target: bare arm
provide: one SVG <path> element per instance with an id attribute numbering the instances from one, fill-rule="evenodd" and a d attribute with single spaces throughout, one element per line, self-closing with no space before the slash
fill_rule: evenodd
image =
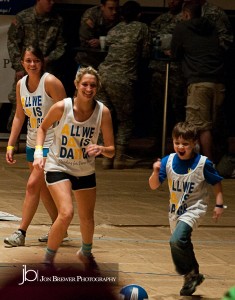
<path id="1" fill-rule="evenodd" d="M 101 127 L 104 143 L 104 146 L 98 145 L 89 145 L 87 148 L 87 152 L 89 156 L 97 156 L 101 154 L 107 157 L 111 158 L 113 157 L 115 153 L 114 140 L 113 130 L 112 121 L 111 115 L 109 110 L 105 105 L 103 108 Z"/>
<path id="2" fill-rule="evenodd" d="M 213 190 L 215 195 L 216 205 L 223 205 L 223 199 L 222 186 L 221 181 L 213 186 Z M 222 214 L 224 209 L 219 207 L 217 207 L 215 206 L 213 213 L 213 218 L 215 221 L 215 222 L 220 218 Z"/>
<path id="3" fill-rule="evenodd" d="M 48 129 L 56 122 L 60 120 L 63 114 L 64 108 L 64 101 L 59 101 L 52 106 L 48 112 L 42 123 L 38 129 L 37 131 L 36 148 L 35 153 L 36 155 L 33 164 L 34 167 L 39 170 L 44 168 L 45 161 L 41 155 L 40 156 L 41 152 L 37 158 L 37 150 L 42 150 L 46 135 Z"/>
<path id="4" fill-rule="evenodd" d="M 53 75 L 51 74 L 50 74 L 46 77 L 45 84 L 45 89 L 48 95 L 56 102 L 61 100 L 67 97 L 65 89 L 61 81 Z"/>
<path id="5" fill-rule="evenodd" d="M 19 136 L 25 119 L 25 114 L 22 105 L 20 97 L 20 81 L 18 81 L 16 88 L 16 99 L 17 103 L 16 112 L 13 121 L 10 136 L 8 142 L 8 146 L 10 146 L 14 147 Z M 8 148 L 7 152 L 6 153 L 6 161 L 11 164 L 16 162 L 13 157 L 14 153 L 14 148 L 10 149 Z"/>
<path id="6" fill-rule="evenodd" d="M 159 158 L 153 165 L 153 171 L 149 179 L 149 184 L 151 189 L 154 190 L 158 188 L 161 184 L 161 182 L 159 180 L 159 173 L 161 165 L 161 161 Z"/>

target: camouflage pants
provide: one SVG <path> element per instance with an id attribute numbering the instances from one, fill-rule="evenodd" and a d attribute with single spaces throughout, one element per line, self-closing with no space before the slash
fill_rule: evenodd
<path id="1" fill-rule="evenodd" d="M 121 145 L 128 145 L 131 137 L 134 125 L 134 95 L 135 83 L 128 81 L 128 80 L 124 82 L 110 79 L 102 78 L 102 87 L 97 96 L 98 100 L 105 104 L 111 111 L 114 131 L 115 139 L 115 143 Z"/>

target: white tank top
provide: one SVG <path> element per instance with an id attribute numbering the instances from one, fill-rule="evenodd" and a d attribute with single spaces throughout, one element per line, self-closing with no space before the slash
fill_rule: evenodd
<path id="1" fill-rule="evenodd" d="M 208 185 L 205 180 L 203 171 L 204 167 L 207 157 L 201 156 L 197 166 L 187 174 L 179 174 L 175 173 L 172 167 L 173 159 L 176 154 L 170 154 L 167 162 L 166 169 L 170 194 L 169 215 L 169 219 L 170 223 L 171 231 L 174 231 L 176 224 L 179 220 L 183 221 L 193 228 L 196 228 L 201 220 L 201 217 L 205 215 L 207 210 L 208 200 Z"/>
<path id="2" fill-rule="evenodd" d="M 29 92 L 26 85 L 26 82 L 28 75 L 24 76 L 21 80 L 20 89 L 20 93 L 21 101 L 24 112 L 28 118 L 27 129 L 27 138 L 26 143 L 28 147 L 35 148 L 37 132 L 38 127 L 39 127 L 50 108 L 54 103 L 52 97 L 48 96 L 45 90 L 45 78 L 50 73 L 44 73 L 39 82 L 37 89 L 32 93 Z M 53 128 L 51 127 L 47 132 L 47 133 L 44 145 L 45 149 L 49 147 L 53 140 Z"/>
<path id="3" fill-rule="evenodd" d="M 102 102 L 96 101 L 95 108 L 90 118 L 83 122 L 79 122 L 75 120 L 73 110 L 73 103 L 71 98 L 67 98 L 63 100 L 64 102 L 64 111 L 62 117 L 59 122 L 58 126 L 54 128 L 54 141 L 50 147 L 45 166 L 45 171 L 64 172 L 76 176 L 86 176 L 95 173 L 95 157 L 89 157 L 86 152 L 86 147 L 90 144 L 96 144 L 99 136 L 102 116 L 103 106 Z"/>

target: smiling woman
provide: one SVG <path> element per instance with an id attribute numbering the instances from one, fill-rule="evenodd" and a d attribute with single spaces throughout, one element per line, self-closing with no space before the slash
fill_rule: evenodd
<path id="1" fill-rule="evenodd" d="M 44 57 L 40 49 L 32 46 L 27 46 L 22 53 L 21 62 L 27 75 L 18 81 L 16 89 L 17 106 L 8 143 L 6 154 L 6 162 L 13 165 L 16 161 L 14 158 L 14 147 L 18 138 L 26 117 L 28 116 L 26 150 L 26 154 L 29 167 L 31 173 L 27 183 L 26 194 L 23 207 L 22 220 L 19 229 L 11 235 L 3 240 L 5 243 L 12 246 L 24 246 L 26 233 L 32 219 L 37 209 L 40 196 L 53 222 L 57 215 L 57 210 L 45 183 L 44 175 L 43 171 L 33 168 L 33 157 L 36 147 L 36 136 L 38 128 L 51 106 L 56 102 L 63 99 L 66 95 L 62 82 L 53 75 L 44 71 Z M 45 160 L 48 152 L 48 148 L 52 141 L 53 137 L 53 127 L 51 127 L 46 136 L 44 147 L 42 150 L 43 154 L 43 159 Z"/>
<path id="2" fill-rule="evenodd" d="M 109 157 L 114 157 L 114 141 L 111 116 L 109 109 L 94 98 L 100 86 L 100 78 L 96 70 L 91 67 L 78 69 L 74 83 L 77 90 L 75 99 L 67 98 L 52 106 L 39 129 L 37 137 L 37 144 L 38 150 L 35 154 L 34 166 L 37 170 L 41 170 L 45 169 L 46 177 L 46 181 L 50 192 L 58 208 L 58 216 L 51 228 L 45 257 L 43 262 L 49 266 L 53 265 L 56 253 L 60 245 L 74 214 L 73 208 L 72 189 L 77 203 L 82 239 L 82 247 L 76 254 L 79 260 L 89 269 L 98 267 L 91 252 L 94 232 L 94 212 L 96 195 L 95 157 L 102 155 Z M 46 134 L 51 125 L 59 121 L 59 123 L 54 132 L 54 141 L 50 148 L 46 164 L 43 158 L 42 148 L 45 140 Z M 100 129 L 103 135 L 104 145 L 97 145 Z"/>

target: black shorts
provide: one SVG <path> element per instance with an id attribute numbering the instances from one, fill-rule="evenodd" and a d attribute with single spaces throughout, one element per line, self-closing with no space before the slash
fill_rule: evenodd
<path id="1" fill-rule="evenodd" d="M 91 189 L 96 187 L 96 176 L 94 172 L 93 174 L 86 176 L 82 176 L 78 177 L 62 172 L 49 172 L 51 171 L 47 172 L 46 173 L 45 177 L 47 185 L 51 185 L 55 183 L 67 180 L 71 180 L 70 181 L 72 185 L 72 190 L 80 190 Z"/>

